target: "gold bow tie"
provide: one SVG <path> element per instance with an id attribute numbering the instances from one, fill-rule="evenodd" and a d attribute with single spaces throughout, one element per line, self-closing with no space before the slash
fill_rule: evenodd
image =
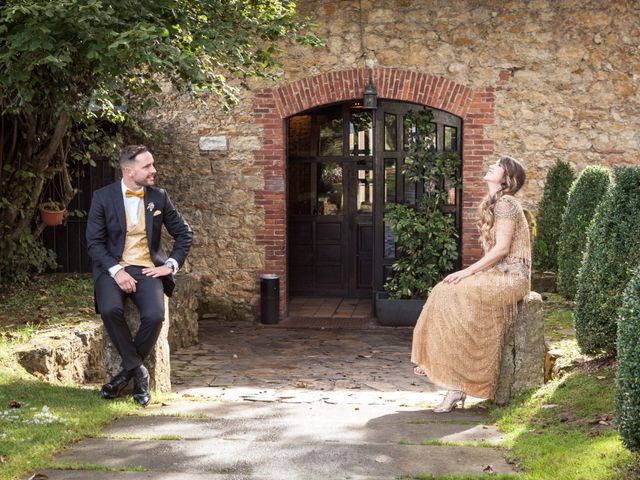
<path id="1" fill-rule="evenodd" d="M 125 197 L 132 197 L 134 196 L 142 199 L 143 197 L 144 199 L 144 189 L 140 189 L 139 191 L 135 192 L 130 190 L 126 190 L 125 195 Z"/>

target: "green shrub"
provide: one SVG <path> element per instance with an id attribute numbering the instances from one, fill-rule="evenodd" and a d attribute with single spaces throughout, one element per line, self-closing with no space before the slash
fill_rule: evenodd
<path id="1" fill-rule="evenodd" d="M 617 357 L 618 361 L 616 403 L 616 426 L 626 447 L 635 451 L 640 451 L 640 269 L 638 267 L 624 294 L 623 302 L 618 319 Z"/>
<path id="2" fill-rule="evenodd" d="M 57 258 L 55 252 L 44 247 L 42 243 L 31 235 L 31 233 L 25 233 L 16 242 L 8 238 L 0 238 L 0 286 L 4 286 L 12 283 L 25 283 L 29 281 L 33 275 L 41 273 L 48 269 L 55 269 L 57 266 Z"/>
<path id="3" fill-rule="evenodd" d="M 583 262 L 577 278 L 578 287 L 575 310 L 576 337 L 581 350 L 589 355 L 603 353 L 614 356 L 616 352 L 616 317 L 622 301 L 623 292 L 629 282 L 634 268 L 640 264 L 640 167 L 614 167 L 615 184 L 611 187 L 598 207 L 587 234 L 588 239 Z"/>
<path id="4" fill-rule="evenodd" d="M 542 199 L 538 207 L 537 232 L 533 246 L 533 265 L 540 270 L 557 271 L 557 263 L 558 241 L 560 237 L 562 218 L 567 201 L 568 192 L 575 176 L 573 170 L 567 162 L 557 160 L 553 167 L 549 170 L 546 180 Z"/>
<path id="5" fill-rule="evenodd" d="M 557 286 L 560 293 L 569 298 L 574 298 L 577 292 L 576 278 L 582 261 L 587 241 L 587 229 L 595 213 L 596 208 L 609 188 L 610 182 L 610 174 L 608 170 L 599 166 L 590 166 L 585 168 L 570 188 L 566 207 L 563 215 L 561 232 L 558 244 L 558 269 Z"/>

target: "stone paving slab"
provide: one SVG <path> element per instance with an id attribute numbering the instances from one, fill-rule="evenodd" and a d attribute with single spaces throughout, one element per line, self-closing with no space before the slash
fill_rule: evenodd
<path id="1" fill-rule="evenodd" d="M 234 474 L 220 474 L 204 473 L 200 474 L 179 472 L 126 472 L 104 471 L 93 471 L 89 472 L 83 471 L 53 470 L 47 471 L 49 480 L 276 480 L 268 477 L 257 477 L 252 475 Z M 388 476 L 354 475 L 347 475 L 349 476 L 337 477 L 347 480 L 389 480 Z M 280 477 L 277 480 L 300 480 L 300 477 L 292 476 Z M 307 477 L 302 477 L 306 480 Z"/>
<path id="2" fill-rule="evenodd" d="M 353 475 L 368 478 L 395 478 L 399 475 L 414 475 L 426 472 L 436 475 L 442 475 L 455 473 L 478 474 L 489 464 L 496 473 L 514 473 L 513 469 L 504 459 L 503 453 L 499 450 L 490 448 L 426 446 L 382 444 L 338 444 L 330 442 L 300 442 L 290 443 L 284 448 L 269 441 L 261 442 L 213 439 L 203 440 L 167 441 L 92 439 L 81 442 L 74 449 L 59 456 L 58 460 L 65 462 L 94 463 L 114 468 L 121 468 L 137 466 L 160 472 L 206 473 L 244 475 L 250 478 L 278 479 L 293 478 L 310 480 L 348 478 Z"/>
<path id="3" fill-rule="evenodd" d="M 458 415 L 465 421 L 437 418 L 428 421 L 419 411 L 403 411 L 385 406 L 346 407 L 342 405 L 312 404 L 274 404 L 266 406 L 241 405 L 242 414 L 239 418 L 233 413 L 238 411 L 238 406 L 218 404 L 205 408 L 211 418 L 203 419 L 162 415 L 154 418 L 128 417 L 116 421 L 103 432 L 107 435 L 118 436 L 130 436 L 142 433 L 147 436 L 175 435 L 187 439 L 219 438 L 224 439 L 261 441 L 267 439 L 280 442 L 303 441 L 360 444 L 384 444 L 406 442 L 419 443 L 425 440 L 437 440 L 451 442 L 476 442 L 499 443 L 503 438 L 495 426 L 475 423 L 482 416 L 476 415 Z"/>

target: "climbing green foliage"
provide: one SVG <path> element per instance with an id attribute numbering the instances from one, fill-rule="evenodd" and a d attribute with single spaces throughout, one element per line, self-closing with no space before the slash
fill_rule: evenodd
<path id="1" fill-rule="evenodd" d="M 577 179 L 572 185 L 569 191 L 567 203 L 563 216 L 560 237 L 558 245 L 558 270 L 557 285 L 558 291 L 568 298 L 573 299 L 577 292 L 577 285 L 576 280 L 583 257 L 587 241 L 587 229 L 595 213 L 597 207 L 610 185 L 610 171 L 600 166 L 588 166 L 582 171 Z"/>
<path id="2" fill-rule="evenodd" d="M 456 152 L 437 153 L 434 143 L 433 114 L 429 109 L 417 111 L 411 111 L 407 116 L 407 123 L 413 127 L 414 134 L 408 138 L 409 152 L 403 168 L 403 173 L 406 178 L 424 190 L 416 205 L 394 204 L 389 205 L 385 217 L 392 229 L 395 239 L 398 257 L 392 266 L 392 272 L 384 287 L 392 298 L 426 298 L 432 287 L 453 269 L 458 256 L 457 234 L 453 217 L 442 212 L 442 208 L 446 202 L 448 190 L 459 186 L 460 159 Z"/>
<path id="3" fill-rule="evenodd" d="M 538 206 L 537 231 L 533 246 L 533 262 L 536 269 L 547 271 L 557 271 L 558 242 L 561 234 L 562 218 L 567 201 L 568 192 L 574 179 L 574 172 L 567 162 L 557 160 L 553 167 L 549 170 L 546 180 L 542 200 Z"/>
<path id="4" fill-rule="evenodd" d="M 640 268 L 637 268 L 625 292 L 618 319 L 617 334 L 617 374 L 616 381 L 617 385 L 616 398 L 616 426 L 621 435 L 624 444 L 631 450 L 640 452 Z"/>
<path id="5" fill-rule="evenodd" d="M 632 276 L 633 269 L 640 264 L 640 167 L 614 167 L 615 182 L 598 206 L 587 234 L 587 244 L 583 260 L 577 279 L 578 288 L 576 298 L 574 318 L 576 327 L 576 337 L 581 350 L 588 354 L 605 354 L 614 357 L 616 353 L 616 322 L 624 291 Z"/>

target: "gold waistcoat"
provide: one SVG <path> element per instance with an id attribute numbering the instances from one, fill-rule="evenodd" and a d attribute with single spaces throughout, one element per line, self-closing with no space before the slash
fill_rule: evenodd
<path id="1" fill-rule="evenodd" d="M 125 208 L 126 225 L 127 229 L 126 233 L 124 250 L 120 261 L 120 265 L 127 266 L 133 265 L 147 267 L 154 267 L 154 264 L 150 256 L 146 232 L 144 205 L 144 201 L 140 201 L 138 220 L 136 225 L 132 226 L 128 215 Z"/>

